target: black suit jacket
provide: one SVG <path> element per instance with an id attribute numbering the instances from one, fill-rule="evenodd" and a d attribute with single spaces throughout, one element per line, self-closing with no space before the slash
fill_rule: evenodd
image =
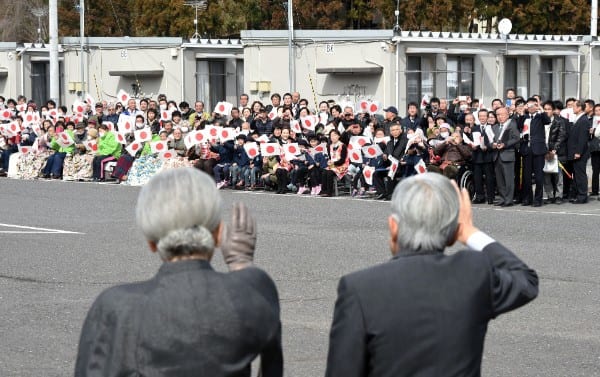
<path id="1" fill-rule="evenodd" d="M 449 256 L 439 252 L 400 253 L 389 262 L 344 276 L 339 283 L 331 332 L 326 377 L 353 377 L 364 376 L 376 377 L 427 376 L 479 376 L 484 342 L 488 321 L 500 314 L 522 306 L 537 296 L 538 276 L 511 252 L 499 243 L 491 243 L 482 252 L 462 251 Z"/>
<path id="2" fill-rule="evenodd" d="M 488 163 L 492 162 L 493 152 L 492 148 L 492 144 L 493 140 L 490 140 L 486 132 L 482 132 L 481 125 L 475 125 L 472 129 L 471 137 L 473 132 L 479 132 L 483 138 L 483 144 L 486 148 L 485 152 L 480 146 L 473 150 L 471 159 L 473 163 Z M 486 125 L 486 127 L 492 128 L 492 125 Z"/>
<path id="3" fill-rule="evenodd" d="M 394 146 L 394 139 L 392 136 L 386 145 L 386 147 L 383 153 L 393 157 L 397 159 L 397 160 L 401 160 L 404 155 L 407 146 L 408 140 L 406 134 L 402 133 L 397 140 Z"/>
<path id="4" fill-rule="evenodd" d="M 590 122 L 586 115 L 582 114 L 578 120 L 567 128 L 568 137 L 567 138 L 567 160 L 574 160 L 574 154 L 579 154 L 583 158 L 587 158 Z"/>
<path id="5" fill-rule="evenodd" d="M 547 153 L 548 149 L 547 150 L 545 131 L 545 125 L 551 123 L 550 118 L 546 114 L 542 112 L 543 113 L 537 113 L 528 116 L 531 120 L 530 127 L 530 143 L 531 151 L 533 155 L 543 155 Z"/>
<path id="6" fill-rule="evenodd" d="M 214 271 L 208 262 L 197 260 L 164 263 L 154 278 L 143 282 L 112 287 L 100 294 L 89 311 L 82 330 L 74 376 L 250 376 L 250 363 L 260 354 L 264 376 L 281 376 L 283 372 L 278 296 L 274 283 L 265 272 L 253 267 L 226 274 Z"/>

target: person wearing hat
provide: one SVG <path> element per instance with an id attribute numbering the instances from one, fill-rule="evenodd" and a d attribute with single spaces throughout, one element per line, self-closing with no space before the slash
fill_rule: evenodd
<path id="1" fill-rule="evenodd" d="M 235 141 L 233 155 L 233 161 L 231 165 L 230 171 L 231 177 L 231 182 L 232 186 L 236 189 L 240 189 L 244 188 L 244 177 L 249 166 L 250 161 L 244 147 L 246 140 L 246 136 L 243 134 L 238 134 Z"/>
<path id="2" fill-rule="evenodd" d="M 398 109 L 394 106 L 389 106 L 383 110 L 385 113 L 383 124 L 383 128 L 384 130 L 385 136 L 390 136 L 390 126 L 393 124 L 400 124 L 401 120 L 403 120 L 399 117 L 398 113 Z"/>

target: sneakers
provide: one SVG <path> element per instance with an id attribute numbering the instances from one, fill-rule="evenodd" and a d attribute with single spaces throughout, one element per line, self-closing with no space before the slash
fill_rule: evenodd
<path id="1" fill-rule="evenodd" d="M 288 190 L 293 192 L 297 190 L 297 187 L 291 183 L 286 186 Z"/>
<path id="2" fill-rule="evenodd" d="M 319 195 L 321 191 L 321 185 L 319 185 L 315 187 L 315 195 Z"/>
<path id="3" fill-rule="evenodd" d="M 216 184 L 216 188 L 218 189 L 222 189 L 223 187 L 227 186 L 228 182 L 224 180 L 225 181 L 222 181 Z"/>
<path id="4" fill-rule="evenodd" d="M 308 189 L 304 186 L 300 186 L 298 189 L 297 195 L 301 195 L 305 193 Z"/>
<path id="5" fill-rule="evenodd" d="M 351 193 L 351 197 L 356 197 L 358 195 L 358 191 L 357 189 L 353 189 Z"/>

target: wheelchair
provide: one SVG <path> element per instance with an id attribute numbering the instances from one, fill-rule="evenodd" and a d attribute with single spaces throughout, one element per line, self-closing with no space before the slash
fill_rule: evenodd
<path id="1" fill-rule="evenodd" d="M 468 162 L 460 165 L 455 165 L 458 169 L 456 174 L 453 179 L 455 180 L 460 189 L 465 188 L 469 193 L 469 197 L 473 200 L 475 197 L 475 188 L 472 163 Z M 432 167 L 429 164 L 428 171 L 432 171 L 442 175 L 442 173 L 437 166 Z"/>

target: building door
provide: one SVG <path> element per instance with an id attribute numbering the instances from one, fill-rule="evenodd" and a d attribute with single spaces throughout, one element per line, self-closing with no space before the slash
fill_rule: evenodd
<path id="1" fill-rule="evenodd" d="M 31 63 L 31 99 L 39 106 L 46 103 L 46 101 L 50 98 L 49 87 L 49 62 L 45 61 L 37 61 Z"/>

